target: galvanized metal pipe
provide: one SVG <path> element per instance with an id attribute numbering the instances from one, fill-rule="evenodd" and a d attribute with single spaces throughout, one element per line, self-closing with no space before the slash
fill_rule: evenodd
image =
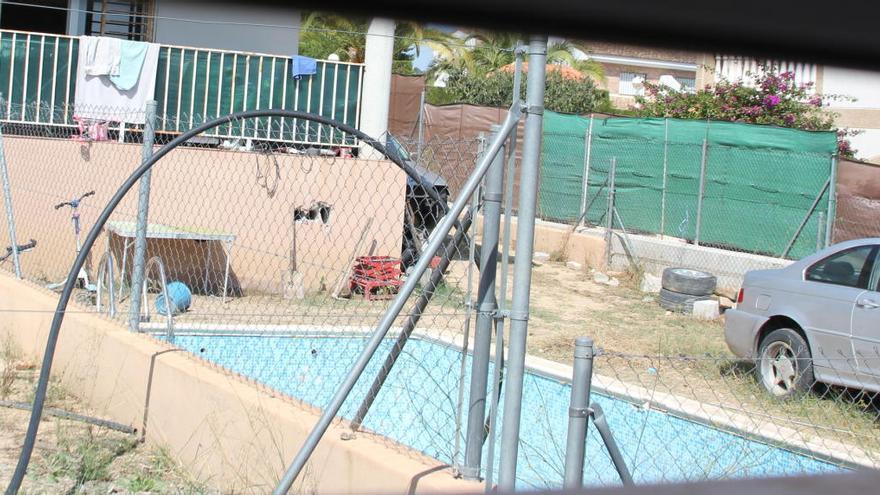
<path id="1" fill-rule="evenodd" d="M 530 40 L 526 106 L 527 112 L 521 171 L 513 290 L 510 314 L 510 334 L 505 389 L 504 412 L 501 436 L 501 454 L 499 472 L 499 490 L 509 492 L 514 491 L 518 450 L 527 338 L 535 219 L 541 148 L 547 43 L 547 35 L 533 35 Z"/>
<path id="2" fill-rule="evenodd" d="M 665 236 L 666 212 L 666 204 L 668 181 L 668 118 L 664 118 L 664 133 L 663 156 L 661 199 L 660 226 L 660 236 Z"/>
<path id="3" fill-rule="evenodd" d="M 495 365 L 493 370 L 492 389 L 492 402 L 487 425 L 488 442 L 485 475 L 485 488 L 487 494 L 493 490 L 494 478 L 494 463 L 497 438 L 498 408 L 502 382 L 504 346 L 504 318 L 497 318 L 495 327 L 496 343 Z M 507 293 L 512 216 L 516 159 L 517 131 L 510 134 L 510 142 L 506 175 L 505 192 L 506 196 L 504 210 L 505 217 L 502 247 L 502 253 L 499 295 L 499 310 L 505 312 L 508 308 Z M 515 49 L 515 70 L 513 84 L 512 105 L 521 105 L 521 87 L 524 47 L 521 41 L 517 41 Z"/>
<path id="4" fill-rule="evenodd" d="M 701 159 L 699 182 L 698 199 L 697 204 L 696 219 L 694 245 L 699 246 L 700 240 L 703 203 L 705 191 L 705 183 L 708 147 L 708 139 L 703 139 Z"/>
<path id="5" fill-rule="evenodd" d="M 613 227 L 613 211 L 615 207 L 616 179 L 616 165 L 617 161 L 616 157 L 611 157 L 608 180 L 609 189 L 606 216 L 605 255 L 606 265 L 610 268 L 612 261 L 612 255 L 613 251 L 612 246 L 613 239 L 612 235 Z"/>
<path id="6" fill-rule="evenodd" d="M 145 266 L 146 262 L 148 214 L 150 198 L 151 176 L 151 170 L 148 169 L 141 178 L 139 182 L 138 206 L 131 285 L 131 304 L 129 310 L 129 330 L 133 332 L 139 332 L 140 316 L 143 300 L 141 288 L 144 282 Z M 143 134 L 142 161 L 146 162 L 152 156 L 155 136 L 156 110 L 157 104 L 155 100 L 147 102 L 145 109 L 145 124 Z"/>
<path id="7" fill-rule="evenodd" d="M 589 407 L 592 410 L 593 422 L 603 441 L 614 466 L 620 477 L 622 482 L 626 486 L 633 486 L 634 484 L 631 474 L 628 469 L 621 453 L 614 439 L 603 410 L 599 404 L 594 403 Z"/>
<path id="8" fill-rule="evenodd" d="M 838 163 L 838 159 L 837 155 L 833 155 L 831 161 L 830 184 L 829 192 L 828 211 L 826 218 L 825 247 L 830 246 L 833 242 L 833 233 L 837 204 Z"/>
<path id="9" fill-rule="evenodd" d="M 570 398 L 569 418 L 565 456 L 563 488 L 568 489 L 578 489 L 582 487 L 584 470 L 585 450 L 589 413 L 593 357 L 593 341 L 588 337 L 578 337 L 575 342 L 572 387 Z"/>
<path id="10" fill-rule="evenodd" d="M 581 195 L 580 212 L 579 218 L 575 225 L 579 225 L 581 221 L 585 221 L 587 211 L 587 202 L 589 182 L 589 177 L 591 158 L 591 149 L 593 129 L 594 115 L 591 114 L 588 130 L 585 136 L 584 146 L 585 148 L 583 166 L 582 189 Z"/>
<path id="11" fill-rule="evenodd" d="M 786 258 L 790 252 L 819 203 L 821 199 L 829 188 L 831 178 L 829 178 L 823 185 L 810 207 L 808 211 L 798 226 L 794 234 L 786 246 L 781 256 L 782 258 Z"/>
<path id="12" fill-rule="evenodd" d="M 275 489 L 273 494 L 280 495 L 287 493 L 306 463 L 329 426 L 338 413 L 342 405 L 378 348 L 390 328 L 414 290 L 420 278 L 428 267 L 432 258 L 439 250 L 448 234 L 467 204 L 495 157 L 500 151 L 508 133 L 514 130 L 521 113 L 519 107 L 512 107 L 497 138 L 491 143 L 486 154 L 479 162 L 461 190 L 454 204 L 438 226 L 423 255 L 416 264 L 412 272 L 389 307 L 355 363 L 327 406 L 318 421 Z"/>
<path id="13" fill-rule="evenodd" d="M 457 250 L 457 246 L 463 241 L 466 233 L 471 229 L 473 213 L 469 211 L 461 221 L 461 226 L 456 232 L 451 241 L 446 247 L 437 266 L 432 273 L 429 282 L 423 289 L 422 293 L 416 302 L 402 329 L 390 351 L 379 373 L 374 380 L 369 390 L 350 424 L 351 429 L 356 430 L 361 426 L 374 401 L 398 359 L 427 306 L 441 282 L 444 274 L 450 263 L 451 257 Z"/>
<path id="14" fill-rule="evenodd" d="M 2 183 L 9 241 L 11 245 L 14 271 L 17 278 L 22 279 L 22 274 L 17 241 L 10 182 L 7 163 L 5 156 L 5 148 L 3 140 L 2 132 L 0 132 L 0 178 L 2 178 Z"/>
<path id="15" fill-rule="evenodd" d="M 467 479 L 479 479 L 485 424 L 486 400 L 492 337 L 497 306 L 495 290 L 497 269 L 501 208 L 503 196 L 504 164 L 504 147 L 501 152 L 497 154 L 486 175 L 483 197 L 483 219 L 480 273 L 477 295 L 477 308 L 468 409 L 465 451 L 465 463 L 460 472 Z M 499 126 L 493 126 L 494 139 L 498 139 Z"/>

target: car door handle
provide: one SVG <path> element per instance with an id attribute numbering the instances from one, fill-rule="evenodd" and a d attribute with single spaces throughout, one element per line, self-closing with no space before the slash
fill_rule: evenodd
<path id="1" fill-rule="evenodd" d="M 880 308 L 880 304 L 874 300 L 870 299 L 863 298 L 865 299 L 859 299 L 856 304 L 859 307 L 867 309 L 873 309 Z"/>

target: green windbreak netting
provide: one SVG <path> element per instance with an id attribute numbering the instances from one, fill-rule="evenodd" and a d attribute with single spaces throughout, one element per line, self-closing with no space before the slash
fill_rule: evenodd
<path id="1" fill-rule="evenodd" d="M 284 57 L 278 57 L 163 47 L 160 52 L 156 91 L 160 117 L 164 119 L 167 130 L 182 131 L 197 123 L 234 112 L 246 110 L 272 108 L 306 111 L 334 119 L 353 126 L 357 126 L 362 69 L 359 65 L 318 61 L 316 74 L 297 77 L 291 76 L 289 60 Z M 255 130 L 252 125 L 245 131 L 243 122 L 218 127 L 215 132 L 219 136 L 282 140 L 320 144 L 353 144 L 353 138 L 343 136 L 337 131 L 305 121 L 297 121 L 291 126 L 287 121 L 260 119 Z"/>
<path id="2" fill-rule="evenodd" d="M 828 179 L 837 144 L 835 132 L 813 132 L 738 123 L 646 118 L 591 118 L 545 112 L 539 210 L 546 219 L 570 222 L 578 219 L 585 208 L 587 223 L 604 225 L 607 219 L 610 168 L 613 159 L 615 163 L 615 225 L 635 232 L 656 233 L 693 240 L 697 237 L 697 217 L 700 210 L 699 241 L 703 244 L 776 256 L 781 256 Z M 818 239 L 824 235 L 819 213 L 827 211 L 828 194 L 826 189 L 790 252 L 789 257 L 800 257 L 815 250 Z M 702 166 L 705 170 L 702 201 L 699 193 Z M 584 191 L 584 169 L 588 186 Z"/>
<path id="3" fill-rule="evenodd" d="M 357 127 L 363 67 L 361 65 L 318 61 L 316 74 L 297 77 L 291 75 L 289 58 L 272 56 L 163 46 L 160 50 L 156 79 L 155 98 L 158 104 L 158 130 L 171 133 L 182 132 L 207 120 L 238 111 L 255 109 L 280 108 L 313 112 Z M 78 38 L 45 34 L 0 31 L 0 116 L 6 120 L 72 125 L 78 53 Z M 242 124 L 222 126 L 215 130 L 216 136 L 279 140 L 321 144 L 354 144 L 353 139 L 327 127 L 300 121 L 295 122 L 261 119 L 256 126 L 243 129 Z"/>

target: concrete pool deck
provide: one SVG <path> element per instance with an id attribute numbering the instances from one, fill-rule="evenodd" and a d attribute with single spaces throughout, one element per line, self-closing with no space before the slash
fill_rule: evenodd
<path id="1" fill-rule="evenodd" d="M 265 388 L 248 379 L 200 359 L 148 335 L 130 333 L 118 323 L 71 305 L 62 328 L 52 373 L 66 389 L 86 402 L 95 415 L 134 426 L 147 442 L 166 447 L 194 477 L 227 493 L 265 493 L 270 491 L 319 416 L 316 409 Z M 484 490 L 481 484 L 455 479 L 449 468 L 436 460 L 376 435 L 360 432 L 351 439 L 350 430 L 339 422 L 330 427 L 295 490 L 324 493 L 473 493 Z M 29 282 L 19 281 L 5 272 L 0 273 L 0 309 L 5 314 L 0 325 L 0 336 L 11 335 L 26 356 L 40 357 L 44 351 L 48 330 L 57 302 L 57 296 Z"/>

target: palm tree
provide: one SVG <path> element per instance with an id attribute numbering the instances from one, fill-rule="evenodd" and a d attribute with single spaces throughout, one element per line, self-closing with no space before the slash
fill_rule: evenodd
<path id="1" fill-rule="evenodd" d="M 602 65 L 594 60 L 590 59 L 582 60 L 577 58 L 576 53 L 579 52 L 587 54 L 591 51 L 585 43 L 575 41 L 563 40 L 563 41 L 552 43 L 548 46 L 547 57 L 547 62 L 550 64 L 561 65 L 570 67 L 599 82 L 604 81 L 604 70 Z"/>
<path id="2" fill-rule="evenodd" d="M 301 25 L 301 33 L 299 47 L 299 53 L 305 56 L 320 59 L 325 59 L 332 54 L 338 55 L 341 61 L 363 63 L 365 48 L 365 34 L 368 20 L 359 18 L 349 18 L 318 12 L 309 12 L 305 16 Z"/>
<path id="3" fill-rule="evenodd" d="M 302 25 L 299 53 L 305 56 L 322 59 L 326 59 L 330 54 L 335 54 L 343 61 L 360 63 L 364 61 L 368 20 L 363 18 L 350 18 L 318 12 L 310 12 L 305 15 Z M 419 56 L 422 48 L 426 46 L 431 48 L 436 55 L 444 56 L 450 53 L 448 48 L 449 36 L 439 30 L 428 28 L 415 22 L 401 21 L 396 26 L 394 46 L 394 61 L 393 65 L 395 72 L 412 73 L 412 61 Z"/>

